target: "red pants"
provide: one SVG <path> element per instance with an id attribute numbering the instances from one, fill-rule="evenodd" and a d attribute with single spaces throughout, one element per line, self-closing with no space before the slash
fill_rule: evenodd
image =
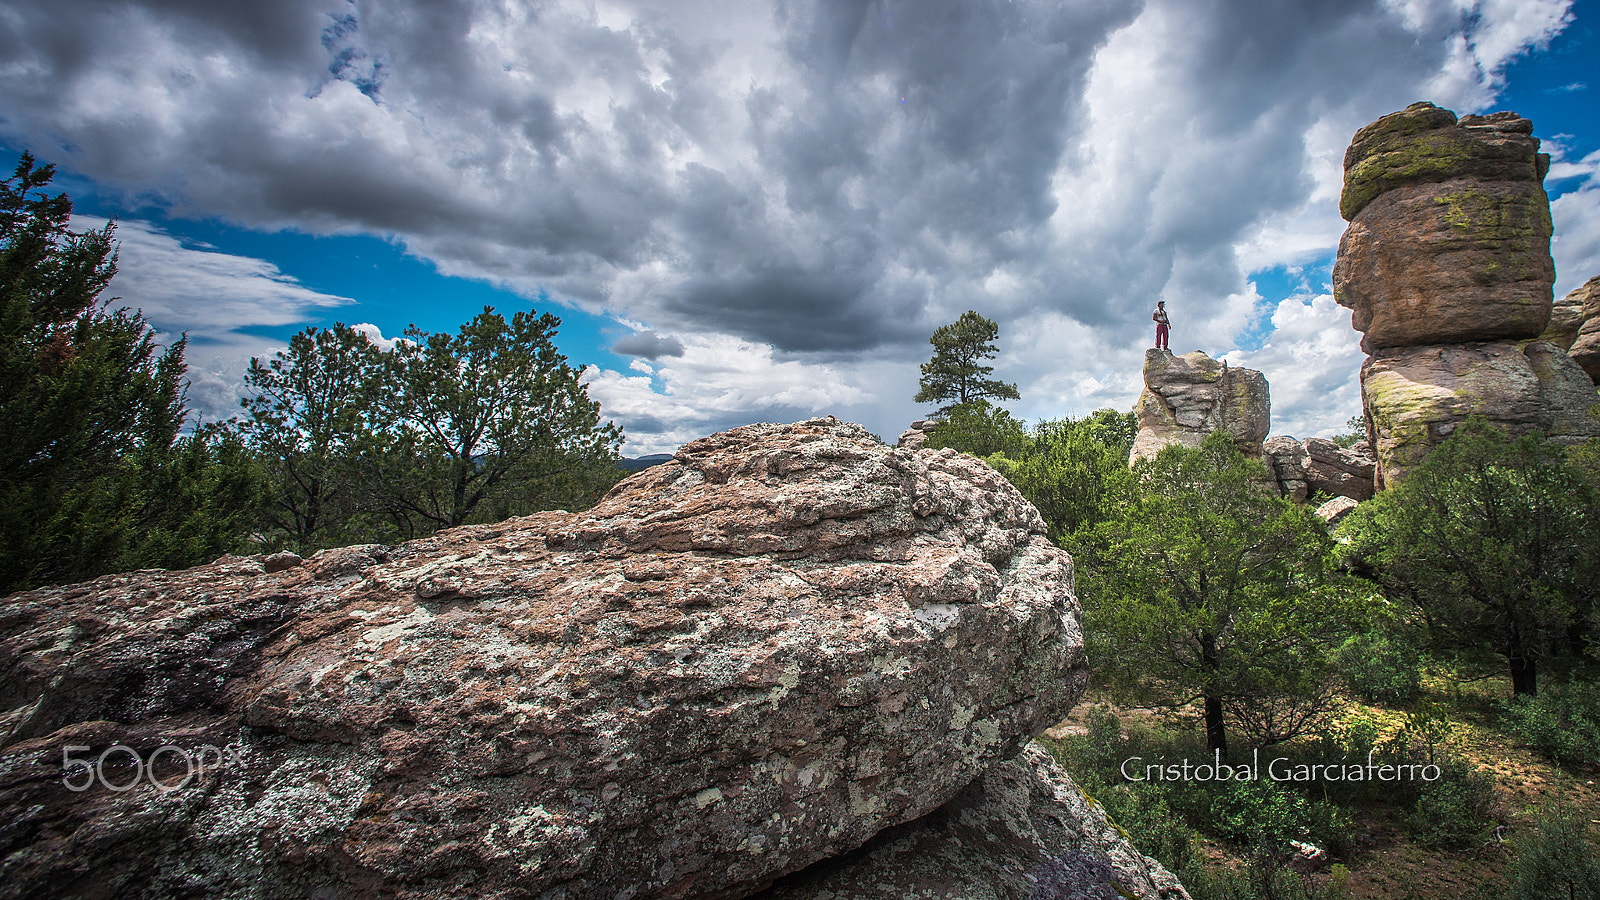
<path id="1" fill-rule="evenodd" d="M 1169 325 L 1158 323 L 1156 326 L 1156 348 L 1161 349 L 1169 349 Z"/>

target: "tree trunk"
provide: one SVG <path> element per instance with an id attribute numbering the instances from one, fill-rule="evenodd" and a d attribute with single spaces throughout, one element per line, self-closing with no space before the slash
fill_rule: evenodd
<path id="1" fill-rule="evenodd" d="M 1227 753 L 1226 733 L 1223 715 L 1223 704 L 1220 698 L 1205 696 L 1204 701 L 1204 711 L 1208 750 Z"/>
<path id="2" fill-rule="evenodd" d="M 1519 648 L 1515 648 L 1508 654 L 1510 672 L 1514 695 L 1520 696 L 1524 695 L 1533 696 L 1537 694 L 1537 664 L 1534 658 Z"/>
<path id="3" fill-rule="evenodd" d="M 1208 746 L 1208 750 L 1227 753 L 1226 734 L 1222 699 L 1211 694 L 1208 688 L 1204 695 L 1204 714 Z M 1220 658 L 1215 636 L 1208 631 L 1202 631 L 1199 636 L 1202 663 L 1208 674 L 1214 677 L 1220 666 Z"/>

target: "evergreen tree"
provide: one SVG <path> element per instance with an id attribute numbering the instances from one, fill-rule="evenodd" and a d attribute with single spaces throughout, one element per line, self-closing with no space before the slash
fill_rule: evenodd
<path id="1" fill-rule="evenodd" d="M 1020 399 L 1017 386 L 988 378 L 994 367 L 982 365 L 982 360 L 993 357 L 998 350 L 993 343 L 998 337 L 998 324 L 970 310 L 961 315 L 956 322 L 937 328 L 929 340 L 936 350 L 929 362 L 922 365 L 918 392 L 914 398 L 916 403 L 943 402 L 938 414 L 945 415 L 955 406 L 988 398 L 1001 399 Z"/>
<path id="2" fill-rule="evenodd" d="M 1348 556 L 1355 570 L 1381 584 L 1392 599 L 1410 601 L 1422 614 L 1435 641 L 1445 645 L 1501 655 L 1508 667 L 1514 694 L 1536 694 L 1539 658 L 1565 649 L 1569 628 L 1590 616 L 1600 592 L 1600 498 L 1592 481 L 1565 459 L 1561 448 L 1533 433 L 1513 439 L 1496 427 L 1476 417 L 1463 424 L 1400 483 L 1359 507 L 1341 527 Z"/>
<path id="3" fill-rule="evenodd" d="M 488 308 L 453 335 L 427 333 L 413 327 L 389 355 L 389 390 L 382 402 L 392 426 L 378 455 L 385 471 L 378 480 L 382 503 L 396 522 L 412 532 L 430 532 L 438 528 L 556 508 L 582 508 L 592 504 L 622 475 L 618 463 L 622 433 L 612 422 L 601 423 L 599 404 L 589 398 L 579 370 L 569 365 L 553 344 L 561 320 L 551 314 L 516 313 L 510 322 Z"/>
<path id="4" fill-rule="evenodd" d="M 1365 620 L 1368 600 L 1331 566 L 1331 542 L 1322 524 L 1307 511 L 1265 489 L 1265 466 L 1242 456 L 1225 433 L 1210 434 L 1200 448 L 1168 446 L 1153 460 L 1141 460 L 1134 469 L 1138 494 L 1121 513 L 1070 541 L 1079 570 L 1087 633 L 1094 637 L 1097 663 L 1117 692 L 1146 703 L 1176 707 L 1201 702 L 1209 748 L 1227 751 L 1229 720 L 1242 727 L 1260 744 L 1276 743 L 1305 732 L 1331 711 L 1332 653 Z"/>
<path id="5" fill-rule="evenodd" d="M 301 552 L 374 538 L 372 529 L 357 520 L 362 478 L 356 469 L 359 448 L 370 436 L 384 372 L 381 353 L 365 334 L 339 322 L 329 329 L 310 327 L 292 337 L 289 346 L 265 361 L 253 358 L 243 381 L 254 393 L 240 402 L 247 415 L 236 425 L 244 441 L 259 455 L 268 482 L 262 513 L 272 535 Z"/>
<path id="6" fill-rule="evenodd" d="M 161 349 L 147 321 L 135 311 L 109 309 L 98 298 L 115 273 L 114 224 L 81 233 L 68 230 L 72 205 L 66 195 L 45 193 L 55 171 L 24 152 L 11 176 L 0 183 L 0 503 L 7 511 L 0 519 L 0 592 L 101 573 L 123 555 L 130 540 L 130 508 L 115 502 L 129 493 L 106 479 L 116 477 L 124 461 L 142 454 L 148 463 L 171 447 L 183 420 L 183 338 Z"/>

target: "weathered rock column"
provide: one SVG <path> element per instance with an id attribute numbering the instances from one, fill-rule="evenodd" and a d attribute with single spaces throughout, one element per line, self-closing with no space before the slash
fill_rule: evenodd
<path id="1" fill-rule="evenodd" d="M 1337 302 L 1353 310 L 1353 326 L 1364 333 L 1363 405 L 1377 462 L 1376 487 L 1391 485 L 1470 415 L 1480 415 L 1518 433 L 1536 429 L 1559 441 L 1578 441 L 1600 432 L 1586 412 L 1594 400 L 1593 383 L 1558 345 L 1539 339 L 1551 322 L 1554 266 L 1549 253 L 1551 219 L 1542 181 L 1550 165 L 1528 120 L 1509 112 L 1460 118 L 1429 103 L 1418 103 L 1358 130 L 1346 154 L 1341 213 L 1350 223 L 1341 241 L 1332 281 Z"/>
<path id="2" fill-rule="evenodd" d="M 1222 430 L 1231 436 L 1242 453 L 1260 459 L 1270 423 L 1270 401 L 1268 383 L 1260 371 L 1230 367 L 1198 350 L 1178 357 L 1163 349 L 1148 349 L 1143 372 L 1145 387 L 1135 407 L 1139 430 L 1130 453 L 1130 464 L 1140 458 L 1153 457 L 1169 443 L 1198 447 L 1209 433 Z"/>

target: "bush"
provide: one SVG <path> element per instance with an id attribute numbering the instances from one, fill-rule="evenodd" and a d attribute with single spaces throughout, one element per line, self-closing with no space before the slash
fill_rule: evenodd
<path id="1" fill-rule="evenodd" d="M 1600 765 L 1600 688 L 1579 682 L 1549 684 L 1536 696 L 1519 696 L 1504 704 L 1503 711 L 1508 730 L 1526 744 L 1559 762 L 1574 765 Z"/>
<path id="2" fill-rule="evenodd" d="M 1594 835 L 1577 812 L 1562 804 L 1539 810 L 1537 831 L 1513 841 L 1515 860 L 1509 874 L 1509 884 L 1503 896 L 1508 900 L 1542 900 L 1553 896 L 1573 900 L 1600 900 L 1600 857 Z"/>
<path id="3" fill-rule="evenodd" d="M 1422 682 L 1419 656 L 1415 649 L 1390 636 L 1380 633 L 1363 633 L 1351 637 L 1338 650 L 1338 667 L 1347 686 L 1354 695 L 1369 702 L 1402 702 L 1414 699 L 1420 692 Z"/>

